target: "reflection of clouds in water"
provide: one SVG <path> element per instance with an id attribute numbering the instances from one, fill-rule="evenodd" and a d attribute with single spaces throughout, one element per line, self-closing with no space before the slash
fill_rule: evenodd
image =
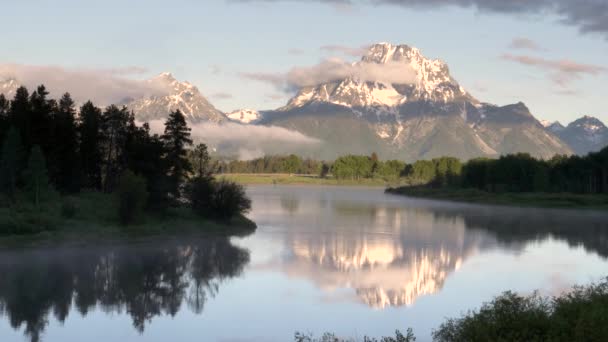
<path id="1" fill-rule="evenodd" d="M 337 294 L 340 289 L 353 289 L 357 300 L 377 308 L 392 306 L 411 305 L 419 296 L 432 294 L 441 290 L 448 276 L 459 269 L 466 260 L 480 251 L 490 251 L 500 247 L 502 254 L 511 252 L 515 256 L 521 255 L 529 244 L 545 241 L 551 236 L 574 245 L 580 245 L 601 255 L 608 255 L 606 240 L 596 238 L 602 234 L 608 235 L 607 218 L 605 214 L 453 204 L 444 202 L 420 201 L 385 195 L 380 192 L 339 189 L 326 190 L 284 187 L 280 188 L 259 187 L 249 190 L 268 200 L 265 205 L 254 208 L 253 218 L 267 219 L 285 228 L 284 255 L 278 260 L 273 260 L 259 267 L 279 269 L 290 277 L 308 279 L 325 292 L 326 301 L 337 295 L 340 301 L 351 297 Z M 294 207 L 286 205 L 286 199 L 299 198 L 297 210 L 289 210 Z M 582 224 L 591 229 L 584 231 L 571 229 Z M 277 206 L 290 215 L 275 211 Z M 281 199 L 280 205 L 275 201 L 276 197 Z"/>

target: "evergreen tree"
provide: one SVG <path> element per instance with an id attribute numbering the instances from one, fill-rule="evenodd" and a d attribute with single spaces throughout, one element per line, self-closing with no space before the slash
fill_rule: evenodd
<path id="1" fill-rule="evenodd" d="M 135 126 L 133 119 L 129 124 L 126 148 L 127 162 L 127 168 L 136 174 L 142 176 L 146 181 L 148 195 L 148 208 L 157 211 L 166 209 L 167 204 L 167 169 L 163 158 L 165 150 L 164 145 L 159 136 L 150 134 L 150 128 L 147 123 L 140 127 Z"/>
<path id="2" fill-rule="evenodd" d="M 104 136 L 103 155 L 103 188 L 105 192 L 111 192 L 114 188 L 120 175 L 125 168 L 126 160 L 125 149 L 126 151 L 126 138 L 130 115 L 126 107 L 120 108 L 114 105 L 110 105 L 105 111 L 103 115 L 102 126 L 102 131 Z"/>
<path id="3" fill-rule="evenodd" d="M 175 198 L 179 198 L 181 194 L 180 188 L 184 181 L 187 177 L 189 172 L 192 172 L 192 166 L 187 157 L 187 152 L 186 147 L 192 145 L 191 135 L 184 116 L 180 110 L 171 113 L 165 124 L 165 130 L 162 139 L 165 145 L 166 151 L 165 159 L 168 170 L 168 179 L 169 193 Z"/>
<path id="4" fill-rule="evenodd" d="M 24 87 L 19 87 L 16 92 L 14 97 L 10 104 L 9 115 L 9 124 L 14 126 L 19 132 L 23 145 L 26 150 L 30 150 L 31 125 L 30 118 L 31 108 L 28 89 Z"/>
<path id="5" fill-rule="evenodd" d="M 45 194 L 49 191 L 49 184 L 46 165 L 45 158 L 41 149 L 39 146 L 35 145 L 31 150 L 27 168 L 24 172 L 24 178 L 27 190 L 37 209 L 40 207 L 40 203 Z"/>
<path id="6" fill-rule="evenodd" d="M 22 148 L 20 135 L 17 129 L 13 127 L 11 127 L 6 135 L 2 145 L 2 153 L 0 157 L 0 190 L 12 200 L 13 200 L 16 192 L 18 177 L 21 166 Z"/>
<path id="7" fill-rule="evenodd" d="M 80 177 L 78 155 L 78 136 L 76 122 L 74 103 L 69 93 L 65 93 L 59 102 L 59 105 L 55 114 L 54 140 L 51 153 L 53 168 L 51 169 L 53 181 L 62 192 L 75 192 L 79 190 L 80 186 Z"/>
<path id="8" fill-rule="evenodd" d="M 54 111 L 56 110 L 56 101 L 47 99 L 49 94 L 44 85 L 40 85 L 30 96 L 30 104 L 29 119 L 31 130 L 30 129 L 31 136 L 28 137 L 28 147 L 35 145 L 37 145 L 41 147 L 45 155 L 50 156 L 52 143 L 51 133 L 55 128 L 52 116 Z"/>
<path id="9" fill-rule="evenodd" d="M 102 148 L 103 144 L 102 123 L 102 113 L 100 109 L 96 107 L 92 102 L 88 101 L 80 108 L 80 121 L 79 128 L 80 140 L 79 157 L 82 167 L 82 172 L 84 179 L 84 185 L 93 189 L 101 190 L 102 182 Z"/>
<path id="10" fill-rule="evenodd" d="M 196 169 L 198 177 L 204 177 L 211 173 L 210 168 L 210 158 L 206 144 L 198 144 L 195 148 L 193 152 Z"/>

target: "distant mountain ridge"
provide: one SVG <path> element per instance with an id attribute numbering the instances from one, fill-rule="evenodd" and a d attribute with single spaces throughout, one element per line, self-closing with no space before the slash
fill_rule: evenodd
<path id="1" fill-rule="evenodd" d="M 590 152 L 595 152 L 600 150 L 608 145 L 608 129 L 604 123 L 597 118 L 585 115 L 564 127 L 560 122 L 554 122 L 546 128 L 564 141 L 574 150 L 576 154 L 584 155 Z"/>
<path id="2" fill-rule="evenodd" d="M 555 154 L 572 154 L 572 149 L 551 131 L 546 130 L 523 102 L 502 107 L 480 101 L 470 94 L 451 76 L 447 64 L 439 60 L 427 59 L 418 49 L 409 46 L 380 43 L 372 46 L 356 65 L 372 64 L 400 63 L 411 68 L 414 74 L 414 82 L 410 84 L 391 84 L 363 81 L 353 77 L 301 89 L 285 106 L 274 111 L 262 112 L 261 124 L 283 126 L 323 140 L 327 143 L 318 150 L 309 152 L 321 158 L 332 158 L 340 154 L 377 152 L 384 158 L 396 158 L 410 160 L 427 159 L 447 155 L 466 159 L 485 156 L 492 157 L 508 153 L 527 152 L 539 157 L 547 158 Z"/>
<path id="3" fill-rule="evenodd" d="M 608 129 L 599 119 L 587 116 L 579 119 L 565 127 L 558 122 L 539 122 L 523 102 L 503 106 L 499 106 L 481 101 L 464 89 L 451 75 L 448 65 L 441 60 L 426 58 L 419 49 L 406 45 L 379 43 L 370 47 L 360 60 L 352 64 L 353 68 L 371 66 L 378 68 L 388 65 L 402 65 L 412 72 L 411 82 L 400 84 L 363 80 L 353 76 L 299 89 L 286 105 L 275 110 L 263 111 L 245 109 L 224 113 L 212 105 L 197 87 L 187 82 L 181 82 L 168 72 L 144 81 L 150 88 L 163 90 L 157 94 L 125 99 L 117 104 L 125 105 L 134 112 L 138 121 L 164 120 L 169 112 L 180 109 L 191 123 L 208 122 L 216 123 L 233 122 L 246 125 L 280 126 L 323 141 L 313 147 L 307 145 L 290 152 L 321 159 L 332 159 L 343 154 L 369 154 L 376 152 L 383 158 L 392 158 L 411 161 L 448 155 L 464 159 L 479 157 L 493 157 L 509 153 L 526 152 L 538 157 L 548 158 L 556 154 L 585 154 L 608 145 Z M 20 85 L 18 80 L 10 78 L 0 82 L 0 92 L 11 98 Z"/>

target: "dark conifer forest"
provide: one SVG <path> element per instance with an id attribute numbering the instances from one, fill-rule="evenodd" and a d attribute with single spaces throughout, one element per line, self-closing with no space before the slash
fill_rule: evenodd
<path id="1" fill-rule="evenodd" d="M 27 216 L 40 217 L 45 202 L 77 195 L 82 192 L 96 192 L 115 195 L 119 204 L 119 216 L 122 223 L 127 224 L 137 221 L 139 214 L 144 211 L 157 213 L 192 202 L 190 183 L 207 182 L 208 192 L 195 194 L 206 197 L 207 208 L 195 208 L 202 216 L 228 219 L 249 209 L 250 203 L 241 187 L 233 183 L 215 181 L 207 170 L 209 160 L 196 160 L 198 173 L 194 174 L 189 151 L 193 144 L 190 135 L 190 130 L 183 114 L 178 110 L 169 114 L 163 135 L 152 134 L 148 124 L 137 125 L 133 113 L 126 108 L 111 105 L 102 110 L 90 101 L 77 108 L 69 93 L 64 94 L 59 101 L 50 98 L 47 89 L 41 85 L 31 93 L 24 86 L 18 89 L 13 99 L 8 99 L 0 94 L 0 138 L 1 144 L 0 167 L 0 202 L 4 208 L 8 208 L 11 218 L 0 223 L 0 233 L 28 233 L 32 231 L 45 230 L 45 224 L 36 220 L 25 230 L 17 213 L 27 212 Z M 66 203 L 63 211 L 68 212 L 76 210 Z M 232 203 L 226 203 L 226 192 L 230 193 Z M 197 149 L 206 151 L 206 146 L 200 145 Z M 223 209 L 213 211 L 211 207 Z"/>

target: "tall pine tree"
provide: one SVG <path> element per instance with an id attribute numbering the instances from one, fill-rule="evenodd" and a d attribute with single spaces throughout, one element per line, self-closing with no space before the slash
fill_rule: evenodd
<path id="1" fill-rule="evenodd" d="M 118 181 L 119 176 L 125 168 L 126 164 L 126 141 L 130 115 L 126 107 L 120 108 L 114 105 L 110 105 L 105 111 L 103 115 L 102 126 L 102 131 L 104 136 L 103 157 L 103 188 L 105 192 L 112 192 Z"/>
<path id="2" fill-rule="evenodd" d="M 9 115 L 9 119 L 10 125 L 13 125 L 19 132 L 24 148 L 29 151 L 31 147 L 31 107 L 28 89 L 24 87 L 19 87 L 16 91 L 15 95 L 10 104 Z"/>
<path id="3" fill-rule="evenodd" d="M 179 109 L 170 114 L 165 124 L 165 130 L 162 139 L 165 145 L 166 152 L 165 159 L 168 170 L 168 182 L 169 192 L 175 200 L 181 196 L 181 186 L 192 170 L 192 166 L 187 156 L 187 147 L 192 145 L 191 135 L 191 131 L 186 122 L 185 117 Z"/>
<path id="4" fill-rule="evenodd" d="M 43 151 L 45 155 L 49 156 L 51 152 L 52 142 L 51 132 L 55 128 L 52 119 L 53 112 L 56 110 L 56 102 L 47 98 L 49 94 L 44 85 L 40 85 L 30 96 L 30 104 L 29 119 L 31 136 L 28 137 L 28 146 L 38 145 Z"/>
<path id="5" fill-rule="evenodd" d="M 88 101 L 81 107 L 80 112 L 79 135 L 80 133 L 80 146 L 79 150 L 83 176 L 84 180 L 84 186 L 101 191 L 102 183 L 102 148 L 104 141 L 104 137 L 102 133 L 102 113 L 100 109 L 95 106 L 92 102 Z"/>
<path id="6" fill-rule="evenodd" d="M 39 146 L 35 145 L 30 153 L 27 167 L 23 174 L 27 192 L 37 208 L 39 209 L 41 201 L 48 192 L 49 190 L 49 183 L 46 165 L 45 158 L 41 149 Z"/>
<path id="7" fill-rule="evenodd" d="M 54 136 L 51 153 L 53 164 L 51 171 L 53 182 L 61 192 L 77 192 L 80 188 L 80 177 L 78 155 L 78 136 L 76 122 L 76 112 L 74 106 L 74 102 L 68 92 L 61 97 L 54 119 Z"/>
<path id="8" fill-rule="evenodd" d="M 2 152 L 0 156 L 0 190 L 14 202 L 15 195 L 17 188 L 18 177 L 21 169 L 21 162 L 23 155 L 23 151 L 19 132 L 16 128 L 11 127 L 6 135 L 2 145 Z"/>

